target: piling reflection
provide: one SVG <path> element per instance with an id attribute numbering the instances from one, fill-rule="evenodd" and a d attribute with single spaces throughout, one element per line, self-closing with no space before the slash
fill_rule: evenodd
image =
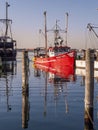
<path id="1" fill-rule="evenodd" d="M 47 75 L 48 73 L 46 71 L 45 76 L 45 82 L 44 95 L 44 116 L 46 116 L 47 112 Z"/>
<path id="2" fill-rule="evenodd" d="M 84 127 L 85 125 L 84 130 L 94 130 L 93 117 L 93 107 L 91 108 L 85 108 L 84 122 Z"/>
<path id="3" fill-rule="evenodd" d="M 11 111 L 12 109 L 10 104 L 9 103 L 9 97 L 11 92 L 12 84 L 13 76 L 16 75 L 17 71 L 17 62 L 15 61 L 4 61 L 2 64 L 2 66 L 0 70 L 0 78 L 4 78 L 5 79 L 6 87 L 5 86 L 6 90 L 5 89 L 7 100 L 6 98 L 7 104 L 7 111 Z"/>
<path id="4" fill-rule="evenodd" d="M 29 105 L 29 93 L 28 86 L 26 90 L 27 91 L 22 91 L 22 128 L 28 128 L 29 114 L 29 108 L 30 110 Z"/>
<path id="5" fill-rule="evenodd" d="M 39 69 L 35 68 L 34 69 L 34 76 L 36 77 L 40 77 L 41 75 L 41 73 Z"/>

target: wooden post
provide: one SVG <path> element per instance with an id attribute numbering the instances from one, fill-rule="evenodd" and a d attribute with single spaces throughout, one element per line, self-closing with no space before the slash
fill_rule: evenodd
<path id="1" fill-rule="evenodd" d="M 87 124 L 89 124 L 88 127 L 89 125 L 91 129 L 91 126 L 93 130 L 93 106 L 94 92 L 94 50 L 89 49 L 87 50 L 86 51 L 86 70 L 85 85 L 85 115 L 84 116 L 86 127 L 87 129 Z M 89 130 L 88 128 L 87 130 Z"/>
<path id="2" fill-rule="evenodd" d="M 29 68 L 28 57 L 28 52 L 27 51 L 23 51 L 22 64 L 22 87 L 25 91 L 26 87 L 28 87 L 28 72 Z"/>
<path id="3" fill-rule="evenodd" d="M 98 62 L 98 50 L 96 53 L 96 59 Z"/>
<path id="4" fill-rule="evenodd" d="M 29 92 L 28 89 L 28 79 L 29 81 L 28 76 L 29 67 L 28 56 L 28 52 L 27 51 L 23 51 L 22 64 L 22 128 L 27 128 L 28 126 L 29 111 L 28 93 Z"/>

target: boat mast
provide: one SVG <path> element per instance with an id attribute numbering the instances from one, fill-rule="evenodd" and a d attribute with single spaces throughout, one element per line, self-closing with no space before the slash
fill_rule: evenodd
<path id="1" fill-rule="evenodd" d="M 68 28 L 68 13 L 66 13 L 66 26 L 65 31 L 66 37 L 65 35 L 66 41 L 65 39 L 65 44 L 67 47 L 67 40 Z"/>
<path id="2" fill-rule="evenodd" d="M 9 2 L 6 2 L 6 26 L 5 37 L 7 37 L 8 33 L 8 21 L 9 23 L 8 16 L 8 7 L 11 6 L 7 3 Z"/>
<path id="3" fill-rule="evenodd" d="M 54 31 L 55 35 L 55 41 L 57 44 L 58 40 L 58 38 L 57 40 L 59 32 L 58 28 L 58 24 L 57 23 L 59 20 L 56 20 L 56 28 Z"/>
<path id="4" fill-rule="evenodd" d="M 44 12 L 45 22 L 45 52 L 47 56 L 47 22 L 46 15 L 46 11 Z"/>

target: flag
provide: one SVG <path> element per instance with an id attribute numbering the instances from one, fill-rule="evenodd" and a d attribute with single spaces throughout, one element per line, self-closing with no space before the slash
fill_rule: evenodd
<path id="1" fill-rule="evenodd" d="M 46 11 L 45 10 L 44 15 L 46 15 Z"/>
<path id="2" fill-rule="evenodd" d="M 9 7 L 11 5 L 8 4 L 7 6 Z"/>
<path id="3" fill-rule="evenodd" d="M 7 3 L 9 2 L 6 2 L 6 6 L 8 7 L 11 6 Z"/>

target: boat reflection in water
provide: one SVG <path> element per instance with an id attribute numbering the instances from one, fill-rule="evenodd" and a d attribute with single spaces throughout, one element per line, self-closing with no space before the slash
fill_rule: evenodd
<path id="1" fill-rule="evenodd" d="M 63 69 L 59 70 L 61 69 L 50 68 L 45 66 L 43 66 L 36 64 L 35 67 L 34 71 L 35 73 L 34 72 L 35 77 L 38 77 L 36 78 L 43 76 L 40 74 L 44 74 L 45 83 L 43 84 L 45 84 L 44 89 L 44 94 L 43 92 L 44 98 L 44 110 L 43 114 L 44 116 L 49 115 L 46 113 L 50 111 L 48 109 L 47 111 L 49 104 L 48 105 L 49 101 L 49 96 L 51 95 L 49 91 L 50 91 L 50 88 L 49 87 L 53 85 L 53 86 L 54 88 L 53 93 L 54 91 L 54 101 L 55 105 L 54 103 L 56 110 L 58 107 L 58 106 L 60 95 L 63 95 L 65 104 L 64 103 L 65 107 L 65 114 L 69 113 L 68 96 L 68 82 L 73 82 L 75 81 L 75 77 L 74 68 L 69 67 L 65 66 L 65 70 Z M 94 130 L 93 121 L 93 109 L 91 110 L 85 110 L 84 117 L 84 130 Z M 63 106 L 62 103 L 61 106 Z M 52 85 L 48 85 L 51 84 L 52 84 Z M 57 112 L 56 114 L 58 114 Z M 62 99 L 63 101 L 63 98 Z"/>
<path id="2" fill-rule="evenodd" d="M 5 93 L 1 93 L 2 95 L 6 95 L 7 99 L 6 98 L 7 103 L 6 101 L 7 105 L 7 111 L 11 111 L 11 109 L 12 109 L 10 104 L 9 103 L 9 97 L 11 93 L 12 85 L 13 76 L 16 75 L 17 69 L 16 70 L 17 66 L 16 61 L 11 61 L 7 62 L 9 61 L 5 61 L 2 63 L 2 67 L 0 69 L 0 78 L 4 79 L 4 82 L 5 84 L 5 89 L 3 85 L 4 85 L 4 84 L 3 84 L 2 84 L 4 92 Z M 2 89 L 1 87 L 1 89 L 0 92 Z"/>
<path id="3" fill-rule="evenodd" d="M 45 75 L 44 76 L 45 82 L 45 86 L 43 94 L 44 96 L 44 116 L 46 116 L 46 113 L 47 101 L 50 95 L 51 97 L 52 95 L 52 93 L 49 92 L 52 91 L 52 90 L 50 90 L 53 85 L 53 98 L 55 107 L 56 109 L 57 105 L 57 101 L 59 100 L 59 96 L 62 95 L 63 95 L 64 99 L 65 113 L 68 113 L 69 110 L 67 100 L 67 93 L 68 95 L 67 88 L 67 82 L 72 82 L 70 81 L 74 82 L 75 80 L 75 76 L 74 69 L 73 67 L 65 66 L 65 68 L 63 67 L 60 68 L 58 65 L 58 69 L 49 67 L 47 66 L 43 66 L 38 64 L 34 64 L 34 76 L 37 77 L 37 78 L 42 76 L 41 74 Z M 49 89 L 49 83 L 51 87 Z"/>
<path id="4" fill-rule="evenodd" d="M 71 81 L 75 81 L 75 74 L 74 67 L 72 66 L 58 66 L 58 68 L 54 68 L 47 66 L 46 66 L 39 64 L 34 64 L 35 72 L 35 76 L 40 76 L 40 72 L 41 70 L 47 72 L 48 72 L 49 83 L 50 82 L 57 82 L 61 81 L 59 82 L 66 81 L 64 82 Z"/>

